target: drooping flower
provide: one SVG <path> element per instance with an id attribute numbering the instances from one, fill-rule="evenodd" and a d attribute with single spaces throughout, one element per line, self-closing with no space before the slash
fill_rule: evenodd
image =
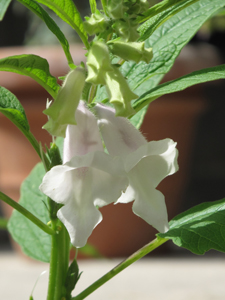
<path id="1" fill-rule="evenodd" d="M 162 233 L 169 229 L 167 211 L 164 196 L 161 192 L 156 189 L 159 183 L 166 177 L 174 173 L 178 170 L 177 158 L 178 154 L 176 147 L 176 143 L 169 139 L 158 141 L 147 142 L 144 137 L 126 118 L 120 117 L 116 117 L 114 109 L 98 103 L 95 107 L 98 119 L 98 123 L 105 145 L 110 155 L 119 156 L 122 158 L 129 182 L 129 186 L 126 191 L 118 200 L 117 203 L 127 203 L 134 200 L 133 207 L 133 212 Z"/>
<path id="2" fill-rule="evenodd" d="M 54 102 L 49 105 L 43 112 L 49 117 L 48 122 L 42 127 L 45 129 L 51 134 L 57 136 L 65 137 L 66 128 L 68 124 L 76 124 L 75 116 L 75 112 L 77 108 L 80 98 L 85 82 L 85 69 L 78 67 L 75 69 L 70 71 L 67 75 L 60 90 L 59 91 L 57 96 Z"/>
<path id="3" fill-rule="evenodd" d="M 76 117 L 77 125 L 69 125 L 67 128 L 66 137 L 64 143 L 64 165 L 54 167 L 46 174 L 40 187 L 41 191 L 56 202 L 64 205 L 57 213 L 58 218 L 62 221 L 67 229 L 70 236 L 71 242 L 75 247 L 83 247 L 86 243 L 88 238 L 97 224 L 102 221 L 102 216 L 97 207 L 101 207 L 110 203 L 114 202 L 121 196 L 121 192 L 125 190 L 128 184 L 128 181 L 123 170 L 122 164 L 119 157 L 113 157 L 103 152 L 103 148 L 95 117 L 88 109 L 83 101 L 81 101 L 76 112 Z"/>

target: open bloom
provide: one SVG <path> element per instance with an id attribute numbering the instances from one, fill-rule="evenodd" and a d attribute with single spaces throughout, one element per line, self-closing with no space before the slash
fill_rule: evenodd
<path id="1" fill-rule="evenodd" d="M 75 247 L 83 247 L 95 226 L 102 220 L 102 216 L 96 206 L 100 207 L 116 201 L 121 196 L 121 192 L 126 189 L 128 182 L 119 157 L 113 157 L 103 152 L 103 148 L 95 116 L 88 110 L 84 102 L 80 101 L 76 114 L 77 125 L 70 125 L 67 127 L 66 136 L 64 143 L 64 150 L 63 165 L 53 167 L 45 176 L 40 187 L 41 191 L 58 203 L 65 204 L 57 213 L 58 218 L 62 221 L 67 229 L 70 236 L 71 242 Z"/>
<path id="2" fill-rule="evenodd" d="M 178 170 L 177 158 L 178 154 L 176 147 L 176 143 L 169 139 L 158 141 L 147 142 L 144 137 L 126 118 L 120 117 L 116 117 L 114 109 L 98 103 L 95 108 L 98 119 L 98 124 L 104 141 L 109 154 L 122 157 L 125 171 L 129 180 L 129 186 L 116 203 L 127 203 L 134 200 L 133 208 L 133 212 L 161 232 L 167 231 L 169 227 L 168 223 L 168 219 L 164 196 L 161 192 L 156 189 L 158 185 L 165 177 L 174 173 Z"/>

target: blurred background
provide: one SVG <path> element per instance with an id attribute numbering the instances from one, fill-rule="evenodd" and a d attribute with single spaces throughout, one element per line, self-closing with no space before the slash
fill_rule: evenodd
<path id="1" fill-rule="evenodd" d="M 166 179 L 160 184 L 159 189 L 165 194 L 170 219 L 180 212 L 202 202 L 218 200 L 225 196 L 225 138 L 223 138 L 225 131 L 225 103 L 224 99 L 225 89 L 224 80 L 196 86 L 175 94 L 163 97 L 151 104 L 141 130 L 149 140 L 156 140 L 169 137 L 178 142 L 180 172 Z M 57 40 L 40 20 L 18 2 L 12 1 L 4 18 L 0 25 L 0 58 L 12 55 L 27 53 L 36 54 L 48 59 L 51 73 L 56 77 L 64 75 L 68 72 L 66 60 Z M 143 221 L 132 214 L 130 206 L 117 205 L 102 208 L 104 220 L 95 230 L 88 242 L 93 245 L 104 255 L 112 257 L 124 256 L 130 254 L 154 237 L 155 231 Z M 23 136 L 4 116 L 0 114 L 0 189 L 14 199 L 18 201 L 20 184 L 39 160 L 36 154 Z M 176 63 L 164 81 L 171 80 L 196 70 L 224 63 L 225 43 L 225 15 L 220 15 L 208 21 L 186 47 L 182 51 Z M 32 131 L 37 139 L 49 145 L 51 139 L 48 133 L 40 128 L 46 123 L 46 116 L 41 113 L 45 108 L 48 94 L 31 79 L 16 74 L 0 72 L 0 85 L 5 87 L 15 94 L 24 106 Z M 49 11 L 72 45 L 71 49 L 75 64 L 79 64 L 81 60 L 85 61 L 85 51 L 79 43 L 79 39 L 71 28 L 53 13 Z M 0 251 L 12 249 L 12 243 L 6 230 L 0 229 Z M 166 254 L 173 256 L 187 251 L 177 249 L 170 244 L 159 250 L 158 255 Z M 90 13 L 88 0 L 74 0 L 83 17 Z M 0 213 L 2 217 L 8 218 L 12 211 L 0 202 Z M 120 250 L 116 245 L 120 244 Z"/>

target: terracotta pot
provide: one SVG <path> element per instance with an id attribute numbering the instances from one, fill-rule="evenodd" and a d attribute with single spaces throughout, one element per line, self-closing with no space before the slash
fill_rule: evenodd
<path id="1" fill-rule="evenodd" d="M 165 194 L 169 217 L 170 219 L 178 212 L 183 189 L 188 176 L 188 166 L 190 162 L 190 156 L 194 135 L 196 123 L 200 114 L 204 111 L 205 106 L 199 89 L 191 89 L 188 93 L 184 92 L 164 97 L 151 104 L 143 124 L 141 130 L 148 140 L 157 140 L 169 137 L 178 142 L 180 171 L 176 174 L 165 179 L 157 188 Z M 131 208 L 131 204 L 119 204 L 117 205 L 110 205 L 101 209 L 103 216 L 103 221 L 98 225 L 89 239 L 89 242 L 93 245 L 105 256 L 127 256 L 154 238 L 156 231 L 141 219 L 133 214 Z M 2 190 L 15 200 L 19 200 L 19 188 L 22 181 L 29 173 L 33 167 L 39 160 L 38 156 L 20 132 L 2 115 L 0 115 L 0 137 L 1 143 L 0 154 L 0 186 Z M 48 94 L 31 79 L 15 74 L 2 72 L 0 75 L 0 85 L 4 86 L 14 93 L 23 104 L 33 133 L 37 139 L 44 143 L 49 143 L 51 139 L 47 132 L 41 129 L 46 120 L 46 116 L 42 114 Z M 48 59 L 50 66 L 51 73 L 56 76 L 60 76 L 66 73 L 66 61 L 63 53 L 61 49 L 56 47 L 46 47 L 41 48 L 20 48 L 4 49 L 0 50 L 0 58 L 10 55 L 14 55 L 24 53 L 30 53 L 37 54 Z M 84 50 L 79 46 L 75 46 L 71 48 L 76 64 L 84 59 Z M 174 70 L 183 68 L 182 60 L 180 59 Z M 5 215 L 9 216 L 11 212 L 8 208 Z M 175 73 L 171 77 L 177 77 Z"/>

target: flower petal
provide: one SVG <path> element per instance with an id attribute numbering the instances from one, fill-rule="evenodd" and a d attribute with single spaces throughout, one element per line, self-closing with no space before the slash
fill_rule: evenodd
<path id="1" fill-rule="evenodd" d="M 53 167 L 44 177 L 43 182 L 40 187 L 43 192 L 55 201 L 59 203 L 66 204 L 58 212 L 58 216 L 67 228 L 73 245 L 77 247 L 84 246 L 89 236 L 96 225 L 101 221 L 102 217 L 96 206 L 102 206 L 108 204 L 117 200 L 128 185 L 128 181 L 122 168 L 123 166 L 119 157 L 115 158 L 110 156 L 103 152 L 99 151 L 95 151 L 82 156 L 75 156 L 68 162 L 62 166 Z"/>
<path id="2" fill-rule="evenodd" d="M 108 151 L 111 155 L 125 156 L 130 153 L 136 150 L 141 146 L 147 143 L 144 137 L 126 118 L 120 117 L 115 117 L 115 111 L 113 108 L 100 104 L 96 104 L 95 108 L 98 119 L 98 124 L 105 143 L 106 147 Z"/>
<path id="3" fill-rule="evenodd" d="M 90 112 L 85 104 L 85 102 L 81 100 L 75 114 L 77 125 L 68 125 L 66 133 L 66 137 L 64 141 L 64 146 L 63 161 L 64 163 L 70 160 L 74 156 L 79 155 L 83 155 L 89 152 L 94 151 L 99 151 L 97 150 L 103 151 L 102 143 L 97 124 L 97 121 L 94 115 Z"/>

